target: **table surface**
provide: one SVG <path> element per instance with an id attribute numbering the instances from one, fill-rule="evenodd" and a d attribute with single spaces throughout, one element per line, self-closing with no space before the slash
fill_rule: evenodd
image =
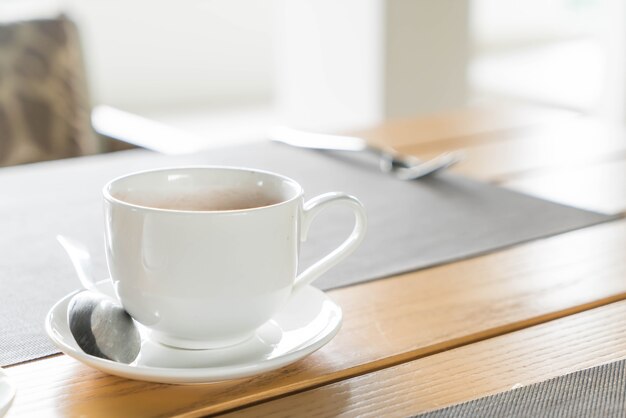
<path id="1" fill-rule="evenodd" d="M 330 291 L 330 295 L 344 310 L 344 324 L 338 336 L 320 351 L 288 367 L 252 378 L 207 385 L 182 386 L 146 383 L 105 375 L 62 354 L 5 368 L 17 386 L 18 393 L 8 416 L 202 416 L 222 413 L 231 416 L 405 416 L 488 395 L 626 357 L 626 220 L 619 220 L 508 248 L 482 256 L 389 278 Z M 626 131 L 622 127 L 552 109 L 501 107 L 468 109 L 432 116 L 388 121 L 378 127 L 357 133 L 374 142 L 392 146 L 401 151 L 425 157 L 447 150 L 463 148 L 468 157 L 452 171 L 566 204 L 608 213 L 626 214 Z"/>

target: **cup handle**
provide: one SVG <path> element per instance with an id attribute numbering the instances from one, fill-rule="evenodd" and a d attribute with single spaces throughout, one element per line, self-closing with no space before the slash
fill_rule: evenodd
<path id="1" fill-rule="evenodd" d="M 344 193 L 336 192 L 331 192 L 313 198 L 305 203 L 303 207 L 300 238 L 301 242 L 306 241 L 310 226 L 315 217 L 324 209 L 332 205 L 340 205 L 349 207 L 353 212 L 355 216 L 355 225 L 349 237 L 338 247 L 326 256 L 309 267 L 297 276 L 294 283 L 293 291 L 296 292 L 312 282 L 335 265 L 343 260 L 357 248 L 364 238 L 367 228 L 367 218 L 365 209 L 359 200 L 354 197 Z"/>

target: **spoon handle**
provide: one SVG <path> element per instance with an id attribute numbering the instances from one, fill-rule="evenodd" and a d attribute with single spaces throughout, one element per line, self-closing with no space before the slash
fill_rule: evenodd
<path id="1" fill-rule="evenodd" d="M 325 150 L 346 151 L 370 151 L 368 145 L 364 139 L 350 136 L 334 135 L 314 133 L 303 131 L 285 127 L 275 127 L 268 134 L 269 139 L 296 147 Z"/>
<path id="2" fill-rule="evenodd" d="M 314 133 L 303 131 L 285 127 L 276 127 L 268 132 L 268 139 L 301 148 L 336 151 L 341 151 L 364 152 L 372 155 L 379 159 L 379 166 L 383 172 L 392 172 L 395 165 L 406 165 L 407 158 L 402 156 L 391 148 L 378 146 L 368 143 L 365 139 L 351 136 Z"/>
<path id="3" fill-rule="evenodd" d="M 91 269 L 91 257 L 86 247 L 81 243 L 68 237 L 61 235 L 57 235 L 56 237 L 58 241 L 64 249 L 69 257 L 73 265 L 79 279 L 83 287 L 88 290 L 98 293 L 100 293 L 93 280 L 93 277 Z"/>

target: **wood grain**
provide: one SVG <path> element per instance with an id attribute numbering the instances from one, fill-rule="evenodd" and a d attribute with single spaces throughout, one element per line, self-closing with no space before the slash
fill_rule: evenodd
<path id="1" fill-rule="evenodd" d="M 626 260 L 623 250 L 626 246 L 626 220 L 588 228 L 476 258 L 391 278 L 333 291 L 329 294 L 344 308 L 345 322 L 340 334 L 323 349 L 304 360 L 275 372 L 237 381 L 191 387 L 147 384 L 109 376 L 88 368 L 64 356 L 7 368 L 18 385 L 18 394 L 9 416 L 29 416 L 38 414 L 108 416 L 130 414 L 134 416 L 168 416 L 177 414 L 200 415 L 225 411 L 342 380 L 520 329 L 626 298 Z"/>
<path id="2" fill-rule="evenodd" d="M 626 213 L 626 131 L 623 126 L 607 124 L 591 118 L 572 118 L 564 122 L 502 132 L 491 132 L 397 147 L 402 151 L 427 158 L 442 152 L 458 149 L 465 149 L 466 159 L 451 170 L 456 173 L 502 185 L 522 192 L 569 205 L 612 214 Z"/>
<path id="3" fill-rule="evenodd" d="M 397 147 L 401 151 L 419 156 L 423 158 L 428 158 L 442 152 L 463 148 L 466 154 L 465 160 L 453 168 L 453 172 L 482 180 L 499 183 L 523 177 L 541 170 L 551 169 L 555 170 L 574 166 L 589 165 L 611 160 L 626 154 L 626 131 L 622 126 L 603 123 L 594 119 L 579 118 L 552 125 L 514 130 L 504 133 L 490 133 L 456 138 L 446 141 L 433 141 Z M 485 136 L 492 140 L 486 141 Z"/>
<path id="4" fill-rule="evenodd" d="M 523 177 L 505 181 L 502 185 L 509 188 L 546 199 L 569 205 L 611 214 L 626 214 L 626 154 L 622 158 L 595 164 L 545 170 L 527 175 Z"/>
<path id="5" fill-rule="evenodd" d="M 523 386 L 582 369 L 626 358 L 626 302 L 623 301 L 501 336 L 323 387 L 241 410 L 224 416 L 230 418 L 259 417 L 326 417 L 330 416 L 351 417 L 404 417 Z"/>
<path id="6" fill-rule="evenodd" d="M 531 127 L 568 121 L 579 117 L 576 113 L 555 108 L 533 106 L 509 105 L 502 103 L 497 105 L 476 107 L 449 111 L 431 115 L 392 119 L 386 121 L 378 126 L 350 133 L 367 139 L 372 142 L 400 148 L 420 144 L 439 144 L 443 146 L 456 148 L 457 139 L 471 137 L 473 142 L 497 140 L 499 135 L 504 135 Z"/>
<path id="7" fill-rule="evenodd" d="M 567 336 L 569 332 L 585 336 L 596 329 L 616 323 L 621 312 L 574 326 L 561 325 L 545 330 L 542 337 L 515 331 L 626 298 L 626 261 L 622 255 L 626 244 L 626 225 L 625 221 L 602 225 L 465 261 L 330 292 L 344 309 L 345 323 L 337 339 L 312 356 L 289 367 L 249 379 L 211 385 L 179 386 L 152 384 L 112 377 L 91 369 L 64 355 L 11 367 L 7 371 L 19 387 L 17 397 L 8 416 L 196 416 L 227 411 L 274 399 L 295 400 L 291 407 L 302 407 L 300 397 L 313 395 L 303 411 L 318 414 L 334 410 L 316 409 L 315 402 L 336 406 L 347 414 L 380 415 L 395 410 L 411 413 L 498 390 L 542 376 L 554 375 L 623 354 L 604 340 L 618 335 L 585 337 L 581 342 Z M 623 134 L 611 128 L 595 127 L 579 129 L 570 112 L 506 107 L 501 109 L 479 108 L 426 117 L 390 121 L 376 128 L 357 133 L 375 142 L 381 142 L 424 157 L 449 149 L 467 148 L 469 158 L 456 170 L 477 178 L 506 183 L 532 192 L 533 184 L 541 184 L 541 171 L 577 170 L 581 167 L 599 167 L 624 151 Z M 557 343 L 563 341 L 581 353 L 567 364 Z M 537 347 L 537 374 L 532 356 L 520 348 L 527 342 Z M 388 396 L 392 384 L 402 385 L 401 396 L 396 402 Z M 592 351 L 593 338 L 600 338 L 605 350 Z M 258 406 L 245 413 L 277 412 L 283 408 L 263 410 Z M 566 121 L 559 127 L 542 128 L 544 122 Z M 457 380 L 441 372 L 449 369 L 465 378 Z M 609 204 L 623 209 L 623 201 L 615 198 Z M 560 186 L 557 180 L 554 187 L 543 190 L 548 195 Z M 619 175 L 621 168 L 608 167 L 608 171 Z M 366 386 L 355 393 L 353 384 Z M 483 346 L 493 341 L 501 341 L 494 346 Z M 500 340 L 520 334 L 518 339 Z M 320 392 L 325 385 L 331 392 Z M 589 199 L 597 202 L 598 194 Z"/>

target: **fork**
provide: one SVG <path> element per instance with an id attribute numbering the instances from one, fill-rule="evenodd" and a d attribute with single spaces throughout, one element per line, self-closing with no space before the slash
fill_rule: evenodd
<path id="1" fill-rule="evenodd" d="M 268 135 L 271 140 L 302 148 L 338 151 L 362 152 L 372 154 L 378 158 L 381 171 L 391 174 L 402 180 L 415 180 L 435 173 L 448 168 L 462 160 L 465 156 L 462 151 L 445 152 L 429 160 L 421 160 L 415 157 L 401 154 L 392 149 L 379 147 L 369 144 L 362 138 L 350 136 L 332 135 L 307 132 L 285 127 L 278 127 L 271 130 Z"/>

